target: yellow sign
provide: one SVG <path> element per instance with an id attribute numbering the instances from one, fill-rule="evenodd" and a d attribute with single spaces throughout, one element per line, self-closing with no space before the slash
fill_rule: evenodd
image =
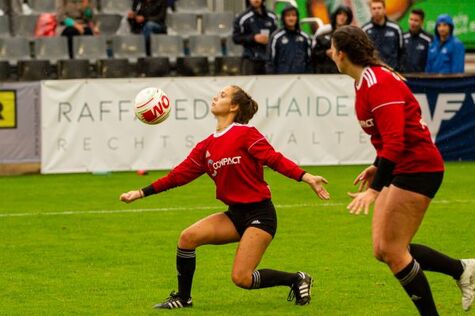
<path id="1" fill-rule="evenodd" d="M 16 92 L 12 90 L 0 90 L 0 128 L 16 128 L 17 123 Z"/>

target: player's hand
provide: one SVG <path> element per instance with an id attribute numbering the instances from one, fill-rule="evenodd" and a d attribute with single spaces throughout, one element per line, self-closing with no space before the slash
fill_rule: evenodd
<path id="1" fill-rule="evenodd" d="M 320 176 L 315 176 L 311 174 L 307 173 L 305 173 L 301 180 L 309 184 L 312 189 L 317 195 L 320 199 L 325 200 L 326 200 L 330 199 L 330 195 L 328 191 L 324 188 L 323 184 L 328 184 L 328 181 L 324 178 Z"/>
<path id="2" fill-rule="evenodd" d="M 126 203 L 130 203 L 134 201 L 143 197 L 143 194 L 141 190 L 135 190 L 125 193 L 121 194 L 120 196 L 120 200 Z"/>
<path id="3" fill-rule="evenodd" d="M 377 167 L 373 165 L 371 165 L 360 173 L 355 179 L 353 183 L 355 185 L 359 184 L 359 186 L 357 192 L 362 192 L 366 190 L 371 184 L 377 171 Z"/>
<path id="4" fill-rule="evenodd" d="M 355 193 L 348 193 L 349 196 L 353 198 L 352 202 L 347 206 L 350 214 L 359 215 L 363 210 L 365 215 L 369 215 L 369 209 L 371 205 L 376 199 L 380 192 L 374 190 L 370 188 L 363 192 Z"/>

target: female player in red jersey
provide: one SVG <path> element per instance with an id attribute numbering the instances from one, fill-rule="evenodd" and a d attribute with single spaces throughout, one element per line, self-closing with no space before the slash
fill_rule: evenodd
<path id="1" fill-rule="evenodd" d="M 217 119 L 216 131 L 194 147 L 189 156 L 166 176 L 157 180 L 147 187 L 121 194 L 120 200 L 129 203 L 135 200 L 185 184 L 206 173 L 212 178 L 216 185 L 216 197 L 229 206 L 228 210 L 211 215 L 195 223 L 183 231 L 179 237 L 176 260 L 178 275 L 178 293 L 172 292 L 167 300 L 154 307 L 169 309 L 192 306 L 191 293 L 192 280 L 196 265 L 195 248 L 208 244 L 223 244 L 239 242 L 232 271 L 232 280 L 237 286 L 247 289 L 254 289 L 285 285 L 290 287 L 289 300 L 296 299 L 296 304 L 303 305 L 310 303 L 312 278 L 305 272 L 290 273 L 267 269 L 255 270 L 276 232 L 277 220 L 268 185 L 264 180 L 263 166 L 267 165 L 276 171 L 292 179 L 308 183 L 320 199 L 329 199 L 329 194 L 323 186 L 327 181 L 322 177 L 309 174 L 274 149 L 257 129 L 247 124 L 259 108 L 257 103 L 238 86 L 227 86 L 212 99 L 211 111 Z"/>
<path id="2" fill-rule="evenodd" d="M 356 116 L 364 131 L 371 136 L 371 141 L 376 150 L 377 156 L 375 163 L 359 174 L 353 184 L 360 184 L 360 192 L 352 194 L 353 200 L 347 207 L 352 214 L 368 213 L 370 205 L 375 202 L 372 230 L 373 247 L 376 258 L 386 263 L 399 281 L 422 315 L 438 315 L 427 280 L 422 270 L 434 271 L 453 276 L 462 292 L 462 305 L 465 310 L 469 310 L 474 298 L 475 274 L 475 259 L 456 260 L 425 246 L 410 243 L 418 228 L 431 201 L 441 184 L 444 171 L 443 159 L 430 137 L 430 133 L 423 121 L 419 104 L 400 76 L 384 66 L 376 56 L 374 47 L 364 32 L 357 27 L 345 26 L 334 32 L 332 39 L 332 57 L 340 72 L 346 74 L 355 79 L 356 100 L 355 105 Z"/>

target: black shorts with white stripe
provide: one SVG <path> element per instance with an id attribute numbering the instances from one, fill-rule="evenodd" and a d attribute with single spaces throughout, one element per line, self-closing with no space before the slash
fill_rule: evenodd
<path id="1" fill-rule="evenodd" d="M 231 220 L 240 236 L 242 236 L 248 227 L 255 227 L 263 230 L 269 233 L 273 238 L 277 229 L 277 218 L 274 206 L 270 199 L 261 202 L 231 205 L 225 213 Z"/>

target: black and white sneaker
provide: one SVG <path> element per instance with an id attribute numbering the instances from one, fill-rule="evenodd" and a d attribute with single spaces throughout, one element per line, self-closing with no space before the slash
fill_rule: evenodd
<path id="1" fill-rule="evenodd" d="M 182 299 L 179 295 L 180 294 L 173 291 L 172 291 L 169 296 L 164 302 L 154 305 L 154 308 L 159 309 L 172 309 L 181 308 L 192 307 L 192 301 L 191 297 L 186 300 Z"/>
<path id="2" fill-rule="evenodd" d="M 287 300 L 291 301 L 295 298 L 296 305 L 304 305 L 309 304 L 311 300 L 311 296 L 312 278 L 311 276 L 304 272 L 298 272 L 299 279 L 292 285 Z"/>

